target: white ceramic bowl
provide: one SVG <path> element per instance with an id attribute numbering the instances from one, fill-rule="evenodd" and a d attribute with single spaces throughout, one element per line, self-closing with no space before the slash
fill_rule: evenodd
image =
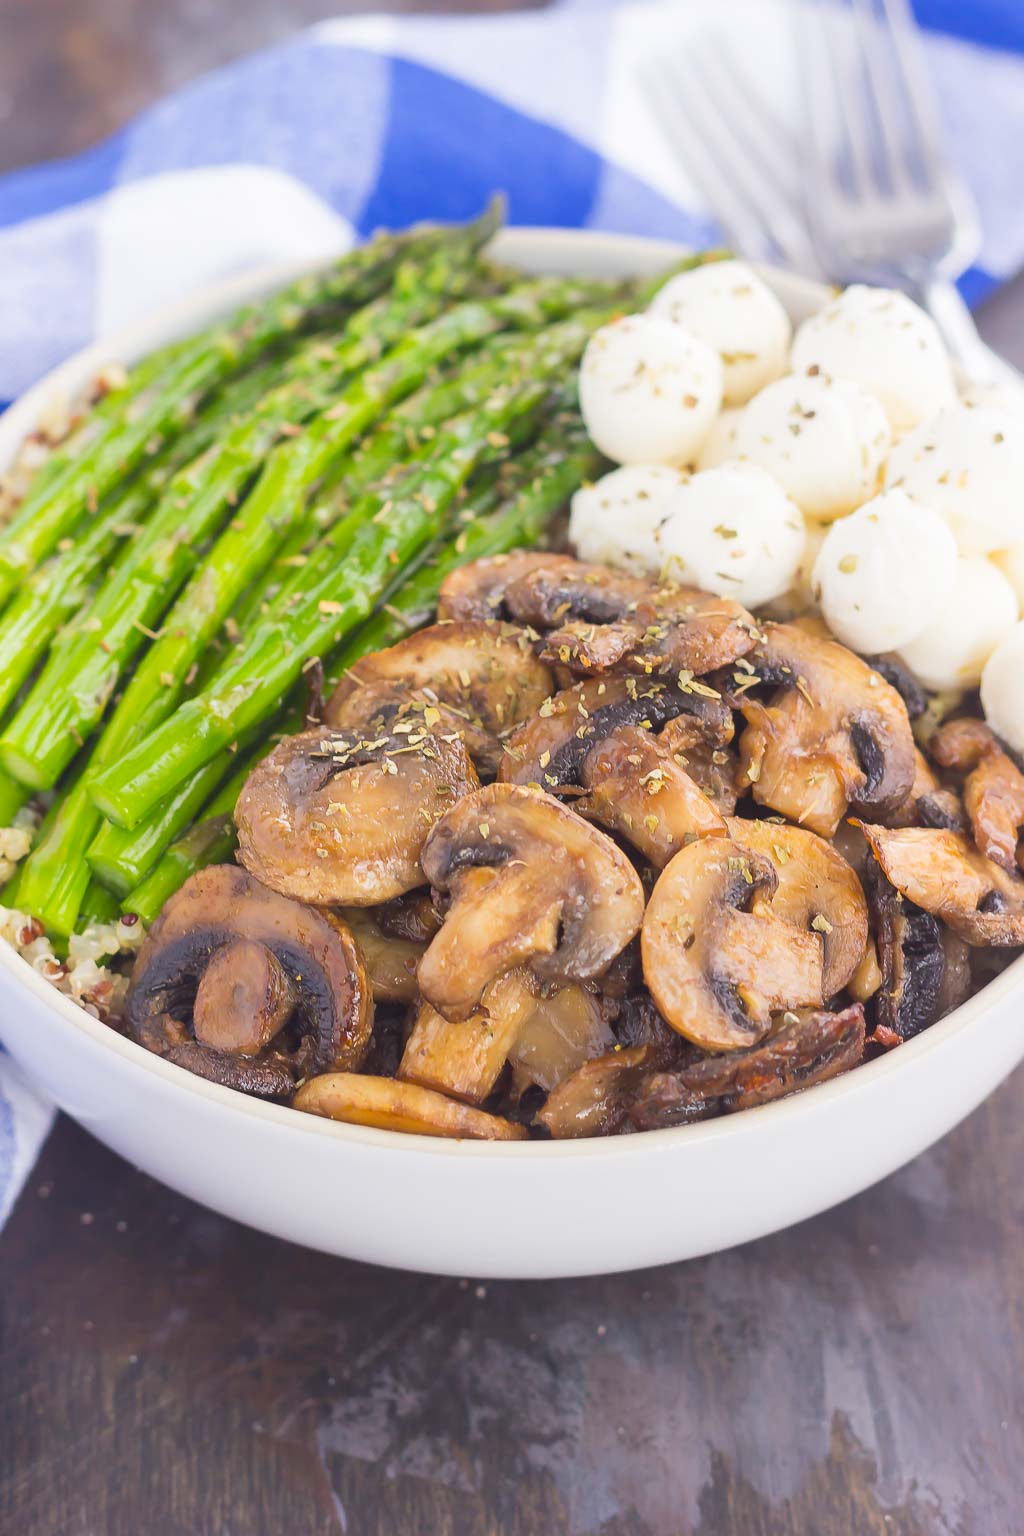
<path id="1" fill-rule="evenodd" d="M 31 1079 L 92 1134 L 154 1176 L 199 1202 L 271 1234 L 346 1257 L 437 1273 L 509 1278 L 584 1275 L 631 1269 L 696 1256 L 752 1239 L 815 1214 L 865 1189 L 925 1149 L 971 1111 L 1024 1056 L 1024 960 L 1020 960 L 955 1012 L 902 1048 L 847 1075 L 783 1101 L 702 1125 L 594 1141 L 513 1144 L 443 1141 L 333 1123 L 242 1096 L 194 1077 L 113 1033 L 51 987 L 8 947 L 0 942 L 0 1037 Z M 75 394 L 108 357 L 130 361 L 295 275 L 277 268 L 218 286 L 72 359 L 20 400 L 0 422 L 0 466 L 5 465 L 55 392 Z M 500 236 L 495 254 L 531 269 L 605 274 L 654 272 L 679 253 L 663 242 L 571 232 L 514 230 Z M 827 294 L 821 286 L 783 274 L 766 273 L 796 320 L 818 308 Z"/>

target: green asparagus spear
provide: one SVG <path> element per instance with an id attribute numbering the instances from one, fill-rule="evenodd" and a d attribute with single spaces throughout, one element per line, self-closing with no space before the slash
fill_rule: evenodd
<path id="1" fill-rule="evenodd" d="M 150 359 L 131 374 L 125 386 L 106 397 L 81 435 L 77 432 L 36 489 L 31 489 L 11 523 L 0 534 L 0 604 L 6 600 L 22 578 L 44 558 L 84 512 L 93 509 L 107 493 L 130 473 L 156 441 L 168 441 L 185 428 L 199 398 L 246 366 L 278 338 L 303 326 L 327 304 L 362 304 L 388 282 L 406 243 L 402 237 L 383 237 L 353 252 L 320 277 L 304 277 L 290 287 Z"/>
<path id="2" fill-rule="evenodd" d="M 439 534 L 456 495 L 497 434 L 505 434 L 521 415 L 535 410 L 548 391 L 548 380 L 541 379 L 497 394 L 482 407 L 451 423 L 433 442 L 431 455 L 397 484 L 390 499 L 386 521 L 359 524 L 359 507 L 330 534 L 311 556 L 303 572 L 304 590 L 278 602 L 209 688 L 181 706 L 174 715 L 88 785 L 98 810 L 121 826 L 134 826 L 180 783 L 244 731 L 271 715 L 309 657 L 334 648 L 371 610 L 394 576 Z M 339 569 L 338 550 L 345 549 L 345 561 Z"/>
<path id="3" fill-rule="evenodd" d="M 123 901 L 123 911 L 136 914 L 146 924 L 152 923 L 170 898 L 192 874 L 212 864 L 224 863 L 230 859 L 237 841 L 231 810 L 224 810 L 195 823 L 170 847 L 146 877 Z"/>

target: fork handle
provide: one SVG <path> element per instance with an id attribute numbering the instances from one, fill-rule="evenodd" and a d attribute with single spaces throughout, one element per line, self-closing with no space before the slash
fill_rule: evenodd
<path id="1" fill-rule="evenodd" d="M 1024 384 L 1021 373 L 1000 357 L 982 340 L 971 312 L 954 283 L 946 279 L 932 279 L 921 284 L 918 300 L 934 319 L 948 350 L 972 382 L 985 383 L 1012 384 L 1019 388 Z"/>

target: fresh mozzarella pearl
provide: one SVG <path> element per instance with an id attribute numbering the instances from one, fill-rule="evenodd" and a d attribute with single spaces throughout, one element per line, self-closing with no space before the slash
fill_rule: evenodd
<path id="1" fill-rule="evenodd" d="M 663 568 L 668 579 L 733 598 L 747 606 L 756 606 L 783 595 L 793 585 L 805 543 L 804 518 L 778 485 L 760 468 L 733 462 L 697 474 L 679 488 L 670 516 L 660 529 L 658 540 L 664 557 Z"/>
<path id="2" fill-rule="evenodd" d="M 724 401 L 729 405 L 741 405 L 760 389 L 787 371 L 791 324 L 783 305 L 763 280 L 744 261 L 714 261 L 672 277 L 655 296 L 649 312 L 666 317 L 719 352 L 724 366 Z"/>
<path id="3" fill-rule="evenodd" d="M 722 393 L 722 363 L 713 349 L 666 319 L 651 315 L 626 316 L 599 329 L 590 340 L 583 357 L 579 384 L 581 412 L 591 439 L 606 456 L 621 464 L 656 463 L 683 465 L 694 461 L 720 408 Z"/>
<path id="4" fill-rule="evenodd" d="M 913 426 L 956 399 L 952 367 L 935 324 L 929 316 L 901 292 L 854 284 L 799 327 L 792 348 L 792 372 L 805 373 L 811 370 L 857 383 L 880 399 L 895 432 Z"/>
<path id="5" fill-rule="evenodd" d="M 953 404 L 908 434 L 893 450 L 886 469 L 886 484 L 900 488 L 943 514 L 951 526 L 963 553 L 988 553 L 1024 542 L 1024 423 L 986 408 Z"/>
<path id="6" fill-rule="evenodd" d="M 887 491 L 831 525 L 814 565 L 812 585 L 828 626 L 840 641 L 863 655 L 903 647 L 942 613 L 953 587 L 957 564 L 956 541 L 939 513 L 912 501 L 901 491 Z M 946 612 L 950 621 L 955 623 L 955 613 Z"/>
<path id="7" fill-rule="evenodd" d="M 994 731 L 1018 752 L 1024 752 L 1024 622 L 1019 622 L 999 643 L 985 664 L 981 680 L 981 701 L 986 719 Z"/>
<path id="8" fill-rule="evenodd" d="M 701 450 L 696 462 L 696 467 L 700 470 L 714 468 L 735 457 L 734 441 L 736 426 L 742 413 L 739 409 L 727 409 L 722 410 L 715 420 Z"/>
<path id="9" fill-rule="evenodd" d="M 961 396 L 962 403 L 970 408 L 981 408 L 999 411 L 1024 423 L 1024 384 L 970 382 L 965 388 Z"/>
<path id="10" fill-rule="evenodd" d="M 641 575 L 656 575 L 660 569 L 662 558 L 655 536 L 657 529 L 670 513 L 680 487 L 687 478 L 687 472 L 663 465 L 629 465 L 611 472 L 592 485 L 583 487 L 573 496 L 568 536 L 580 559 L 625 568 Z"/>
<path id="11" fill-rule="evenodd" d="M 960 556 L 949 601 L 915 639 L 901 646 L 901 656 L 923 685 L 934 690 L 974 688 L 979 684 L 985 663 L 1001 640 L 1016 627 L 1019 615 L 1018 599 L 1008 581 L 990 560 L 981 555 Z"/>
<path id="12" fill-rule="evenodd" d="M 819 522 L 806 521 L 805 526 L 806 536 L 804 550 L 800 560 L 791 591 L 787 595 L 788 605 L 796 612 L 800 612 L 811 606 L 815 600 L 812 583 L 813 570 L 819 552 L 829 530 L 829 525 Z"/>
<path id="13" fill-rule="evenodd" d="M 808 517 L 826 521 L 849 512 L 874 495 L 891 436 L 884 410 L 878 400 L 855 383 L 801 375 L 779 379 L 755 396 L 742 412 L 734 432 L 734 457 L 760 465 L 770 473 Z"/>
<path id="14" fill-rule="evenodd" d="M 1010 583 L 1017 597 L 1020 607 L 1024 612 L 1024 544 L 1018 544 L 1010 548 L 995 554 L 991 557 L 994 563 Z"/>

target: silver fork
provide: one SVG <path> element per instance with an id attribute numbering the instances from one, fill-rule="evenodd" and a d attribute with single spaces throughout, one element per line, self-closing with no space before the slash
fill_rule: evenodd
<path id="1" fill-rule="evenodd" d="M 906 0 L 819 0 L 793 7 L 794 37 L 805 103 L 805 132 L 797 138 L 766 104 L 720 33 L 699 33 L 678 56 L 664 53 L 647 67 L 651 98 L 665 131 L 734 245 L 746 255 L 843 282 L 862 280 L 904 288 L 932 313 L 950 350 L 970 377 L 984 382 L 1020 380 L 1020 376 L 983 343 L 954 282 L 977 251 L 977 227 L 969 197 L 944 161 L 936 117 Z"/>

